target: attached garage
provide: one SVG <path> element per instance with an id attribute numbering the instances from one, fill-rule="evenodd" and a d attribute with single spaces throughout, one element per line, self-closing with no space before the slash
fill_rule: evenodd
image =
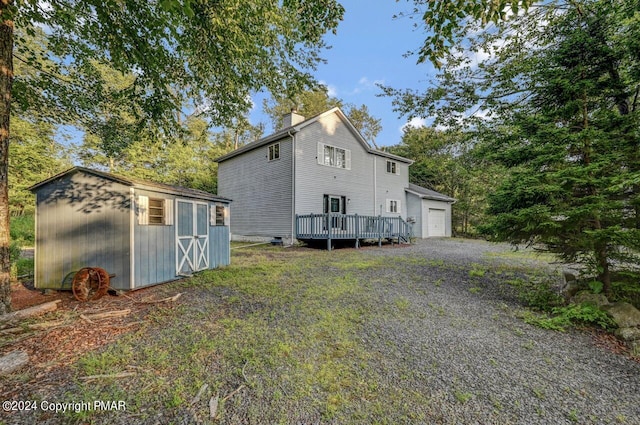
<path id="1" fill-rule="evenodd" d="M 407 202 L 407 219 L 413 223 L 413 235 L 418 238 L 439 237 L 451 237 L 452 233 L 451 205 L 455 203 L 455 199 L 435 191 L 418 186 L 410 183 L 406 190 Z"/>
<path id="2" fill-rule="evenodd" d="M 428 231 L 428 235 L 434 237 L 442 237 L 446 236 L 446 210 L 444 209 L 428 208 L 427 214 Z"/>

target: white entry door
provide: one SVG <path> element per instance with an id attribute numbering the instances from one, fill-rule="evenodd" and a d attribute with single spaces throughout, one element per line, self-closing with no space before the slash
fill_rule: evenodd
<path id="1" fill-rule="evenodd" d="M 176 269 L 178 275 L 188 275 L 196 271 L 207 269 L 209 267 L 208 204 L 193 201 L 181 200 L 177 200 L 176 216 L 177 220 L 176 225 Z"/>
<path id="2" fill-rule="evenodd" d="M 435 209 L 429 208 L 428 213 L 428 237 L 441 237 L 446 235 L 445 222 L 445 210 L 439 209 Z"/>

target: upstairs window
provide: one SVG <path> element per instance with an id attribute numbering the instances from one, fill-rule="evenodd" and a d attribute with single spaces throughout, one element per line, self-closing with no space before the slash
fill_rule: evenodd
<path id="1" fill-rule="evenodd" d="M 276 143 L 271 145 L 268 148 L 268 160 L 271 161 L 276 160 L 280 158 L 280 144 Z"/>
<path id="2" fill-rule="evenodd" d="M 318 143 L 318 164 L 338 168 L 351 169 L 351 152 L 350 150 L 328 145 L 322 143 Z"/>
<path id="3" fill-rule="evenodd" d="M 387 160 L 386 162 L 387 172 L 388 173 L 394 174 L 398 174 L 397 164 L 396 162 Z"/>

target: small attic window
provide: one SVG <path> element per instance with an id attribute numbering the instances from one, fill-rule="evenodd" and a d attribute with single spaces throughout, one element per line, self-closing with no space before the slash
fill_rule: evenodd
<path id="1" fill-rule="evenodd" d="M 398 174 L 397 169 L 397 163 L 393 161 L 386 161 L 387 173 L 394 174 Z"/>

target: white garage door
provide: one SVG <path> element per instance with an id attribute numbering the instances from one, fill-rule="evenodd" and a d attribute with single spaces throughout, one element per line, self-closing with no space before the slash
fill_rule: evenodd
<path id="1" fill-rule="evenodd" d="M 444 236 L 446 235 L 445 220 L 445 210 L 439 209 L 435 209 L 429 208 L 428 215 L 428 236 L 433 237 Z"/>

